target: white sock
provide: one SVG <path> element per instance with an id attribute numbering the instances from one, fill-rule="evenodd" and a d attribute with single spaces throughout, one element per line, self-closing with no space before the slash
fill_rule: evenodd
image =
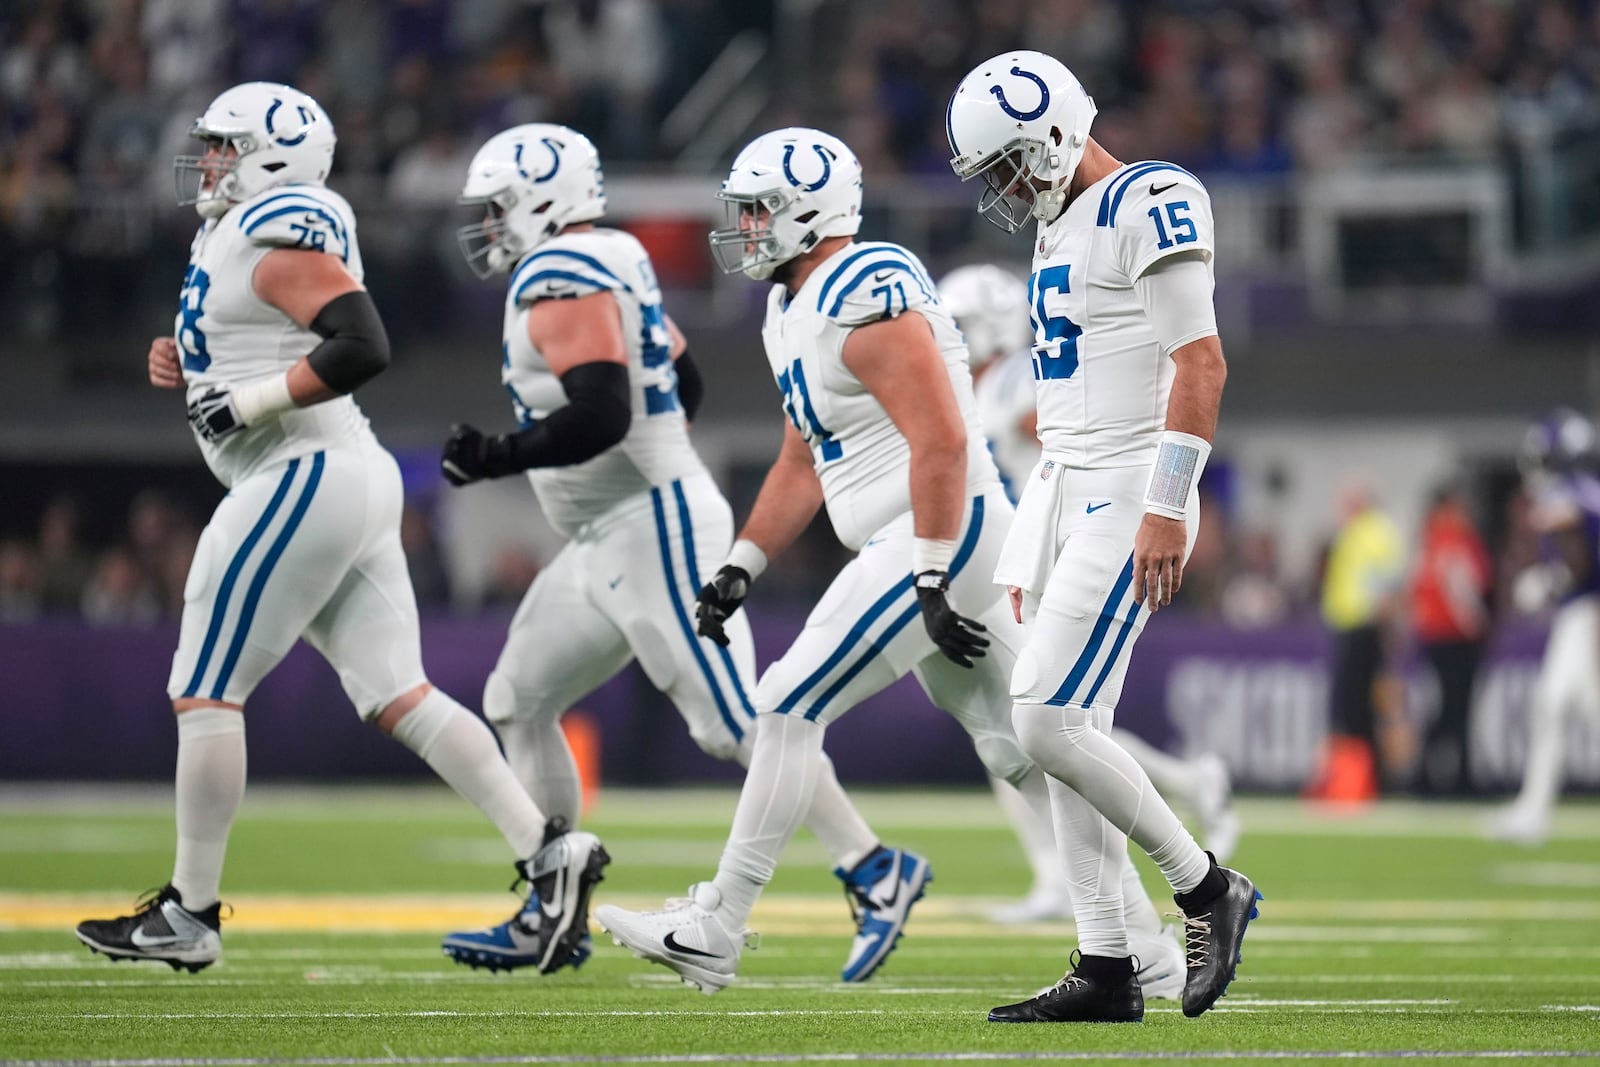
<path id="1" fill-rule="evenodd" d="M 1192 815 L 1198 808 L 1199 781 L 1191 763 L 1163 752 L 1129 731 L 1114 727 L 1110 733 L 1111 738 L 1128 753 L 1143 770 L 1162 797 L 1180 802 Z"/>
<path id="2" fill-rule="evenodd" d="M 803 824 L 813 832 L 833 860 L 836 867 L 847 872 L 851 870 L 878 847 L 878 838 L 854 805 L 837 779 L 831 760 L 824 751 L 820 756 L 818 775 L 813 789 L 811 805 Z"/>
<path id="3" fill-rule="evenodd" d="M 1090 716 L 1110 718 L 1106 710 L 1034 704 L 1017 704 L 1013 719 L 1022 748 L 1054 779 L 1069 786 L 1108 821 L 1147 852 L 1179 894 L 1196 888 L 1209 870 L 1210 860 L 1152 785 L 1149 778 L 1128 753 L 1090 720 Z M 1051 791 L 1060 839 L 1063 805 L 1054 786 Z M 1073 869 L 1077 862 L 1073 854 L 1064 853 L 1072 880 L 1079 881 L 1086 876 Z M 1099 840 L 1097 833 L 1085 825 L 1082 831 Z"/>
<path id="4" fill-rule="evenodd" d="M 757 716 L 752 757 L 714 883 L 721 895 L 719 918 L 730 931 L 743 928 L 761 891 L 773 875 L 779 856 L 810 809 L 816 784 L 821 776 L 824 726 L 797 715 L 762 713 Z"/>
<path id="5" fill-rule="evenodd" d="M 246 779 L 246 737 L 242 711 L 208 705 L 176 714 L 179 739 L 175 779 L 177 846 L 172 882 L 188 911 L 201 911 L 217 901 L 229 830 L 242 798 Z"/>
<path id="6" fill-rule="evenodd" d="M 533 856 L 542 842 L 545 818 L 511 771 L 486 724 L 436 687 L 398 721 L 391 735 L 426 761 L 445 782 L 478 808 L 495 824 L 520 860 Z"/>
<path id="7" fill-rule="evenodd" d="M 558 720 L 542 717 L 520 717 L 493 725 L 505 750 L 505 757 L 516 778 L 546 818 L 564 817 L 571 827 L 577 827 L 581 810 L 581 783 L 576 761 Z"/>
<path id="8" fill-rule="evenodd" d="M 1080 951 L 1087 956 L 1126 957 L 1130 955 L 1124 917 L 1123 876 L 1128 840 L 1075 790 L 1052 778 L 1048 783 L 1059 846 L 1065 860 Z"/>
<path id="9" fill-rule="evenodd" d="M 1023 848 L 1033 874 L 1032 892 L 1066 892 L 1066 868 L 1058 847 L 1046 777 L 1043 771 L 1035 767 L 1018 787 L 1002 779 L 990 776 L 989 781 L 997 801 Z"/>

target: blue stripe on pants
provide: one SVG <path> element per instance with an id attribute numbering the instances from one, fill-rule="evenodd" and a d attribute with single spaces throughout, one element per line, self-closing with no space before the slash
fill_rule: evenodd
<path id="1" fill-rule="evenodd" d="M 186 698 L 196 697 L 221 630 L 233 587 L 250 553 L 275 517 L 286 496 L 301 460 L 297 457 L 289 463 L 267 507 L 236 552 L 226 571 L 215 601 L 211 617 L 194 672 L 182 695 Z"/>
<path id="2" fill-rule="evenodd" d="M 920 602 L 915 602 L 902 612 L 871 644 L 862 657 L 816 700 L 804 716 L 809 720 L 817 720 L 827 704 L 877 656 L 881 654 L 887 646 L 920 612 Z M 959 574 L 972 555 L 980 535 L 984 517 L 984 500 L 981 496 L 974 498 L 971 519 L 965 536 L 953 560 L 950 573 L 951 580 Z"/>
<path id="3" fill-rule="evenodd" d="M 318 486 L 325 463 L 325 452 L 316 452 L 313 458 L 307 481 L 284 526 L 264 557 L 248 589 L 228 652 L 211 692 L 211 700 L 221 700 L 243 648 L 264 587 L 283 552 L 304 517 Z"/>
<path id="4" fill-rule="evenodd" d="M 659 488 L 652 488 L 651 493 L 659 544 L 669 593 L 680 628 L 708 684 L 722 719 L 735 740 L 742 740 L 743 730 L 733 716 L 691 624 L 677 585 L 671 551 L 663 496 Z"/>
<path id="5" fill-rule="evenodd" d="M 1089 708 L 1112 670 L 1130 633 L 1141 607 L 1140 603 L 1135 600 L 1112 645 L 1109 655 L 1089 692 L 1082 703 L 1082 708 Z"/>
<path id="6" fill-rule="evenodd" d="M 1132 553 L 1128 558 L 1101 611 L 1086 645 L 1060 688 L 1045 704 L 1061 706 L 1069 703 L 1097 656 L 1114 616 L 1115 607 L 1125 596 L 1132 580 Z"/>
<path id="7" fill-rule="evenodd" d="M 692 589 L 698 594 L 702 584 L 697 565 L 694 544 L 694 532 L 688 504 L 681 480 L 675 480 L 672 485 L 679 510 L 679 515 L 688 575 Z M 716 644 L 719 656 L 731 681 L 739 704 L 748 719 L 755 716 L 754 708 L 745 691 L 739 673 L 727 648 Z"/>

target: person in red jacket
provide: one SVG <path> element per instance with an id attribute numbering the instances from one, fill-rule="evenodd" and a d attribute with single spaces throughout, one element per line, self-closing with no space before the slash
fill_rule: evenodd
<path id="1" fill-rule="evenodd" d="M 1490 557 L 1469 515 L 1463 495 L 1458 487 L 1448 486 L 1437 491 L 1423 527 L 1421 551 L 1411 587 L 1411 616 L 1417 641 L 1436 674 L 1440 690 L 1440 713 L 1424 740 L 1419 768 L 1420 786 L 1430 793 L 1463 793 L 1471 791 L 1469 720 L 1473 686 L 1490 623 L 1486 600 L 1493 583 Z"/>

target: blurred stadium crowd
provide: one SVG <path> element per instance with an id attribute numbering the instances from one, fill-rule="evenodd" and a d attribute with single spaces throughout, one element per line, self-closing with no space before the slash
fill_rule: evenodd
<path id="1" fill-rule="evenodd" d="M 358 202 L 374 197 L 408 209 L 452 204 L 466 157 L 484 136 L 515 122 L 556 120 L 588 132 L 613 170 L 665 162 L 660 123 L 733 36 L 747 29 L 774 34 L 764 75 L 777 83 L 767 124 L 799 120 L 833 129 L 855 148 L 870 175 L 947 171 L 942 110 L 951 85 L 978 59 L 1019 41 L 1057 56 L 1079 73 L 1102 107 L 1095 133 L 1115 154 L 1168 159 L 1198 171 L 1270 176 L 1385 156 L 1485 159 L 1515 137 L 1554 136 L 1570 124 L 1592 122 L 1600 89 L 1600 5 L 1588 0 L 902 0 L 869 4 L 767 0 L 379 0 L 12 0 L 0 13 L 0 231 L 8 248 L 70 239 L 84 199 L 168 195 L 167 163 L 204 101 L 225 84 L 254 79 L 289 81 L 322 100 L 340 131 L 334 181 Z M 778 36 L 788 19 L 809 32 Z"/>

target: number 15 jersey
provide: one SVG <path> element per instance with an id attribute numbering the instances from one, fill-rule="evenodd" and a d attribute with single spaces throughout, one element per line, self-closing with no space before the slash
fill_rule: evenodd
<path id="1" fill-rule="evenodd" d="M 1209 196 L 1196 177 L 1168 162 L 1140 162 L 1121 168 L 1082 191 L 1053 223 L 1039 225 L 1028 294 L 1034 330 L 1033 365 L 1038 412 L 1038 434 L 1045 453 L 1070 467 L 1090 469 L 1142 466 L 1151 463 L 1166 419 L 1167 405 L 1176 365 L 1162 349 L 1133 284 L 1155 263 L 1169 255 L 1199 253 L 1211 269 L 1214 250 L 1214 227 Z"/>
<path id="2" fill-rule="evenodd" d="M 850 243 L 815 268 L 791 299 L 784 285 L 775 285 L 769 296 L 762 340 L 789 419 L 810 445 L 831 524 L 843 546 L 858 552 L 877 530 L 911 509 L 909 478 L 910 446 L 876 398 L 843 362 L 843 346 L 852 329 L 913 311 L 924 317 L 939 348 L 966 427 L 968 443 L 966 478 L 969 498 L 1000 485 L 976 412 L 965 342 L 920 261 L 904 248 L 885 242 Z M 899 387 L 914 391 L 924 384 L 907 378 Z"/>

